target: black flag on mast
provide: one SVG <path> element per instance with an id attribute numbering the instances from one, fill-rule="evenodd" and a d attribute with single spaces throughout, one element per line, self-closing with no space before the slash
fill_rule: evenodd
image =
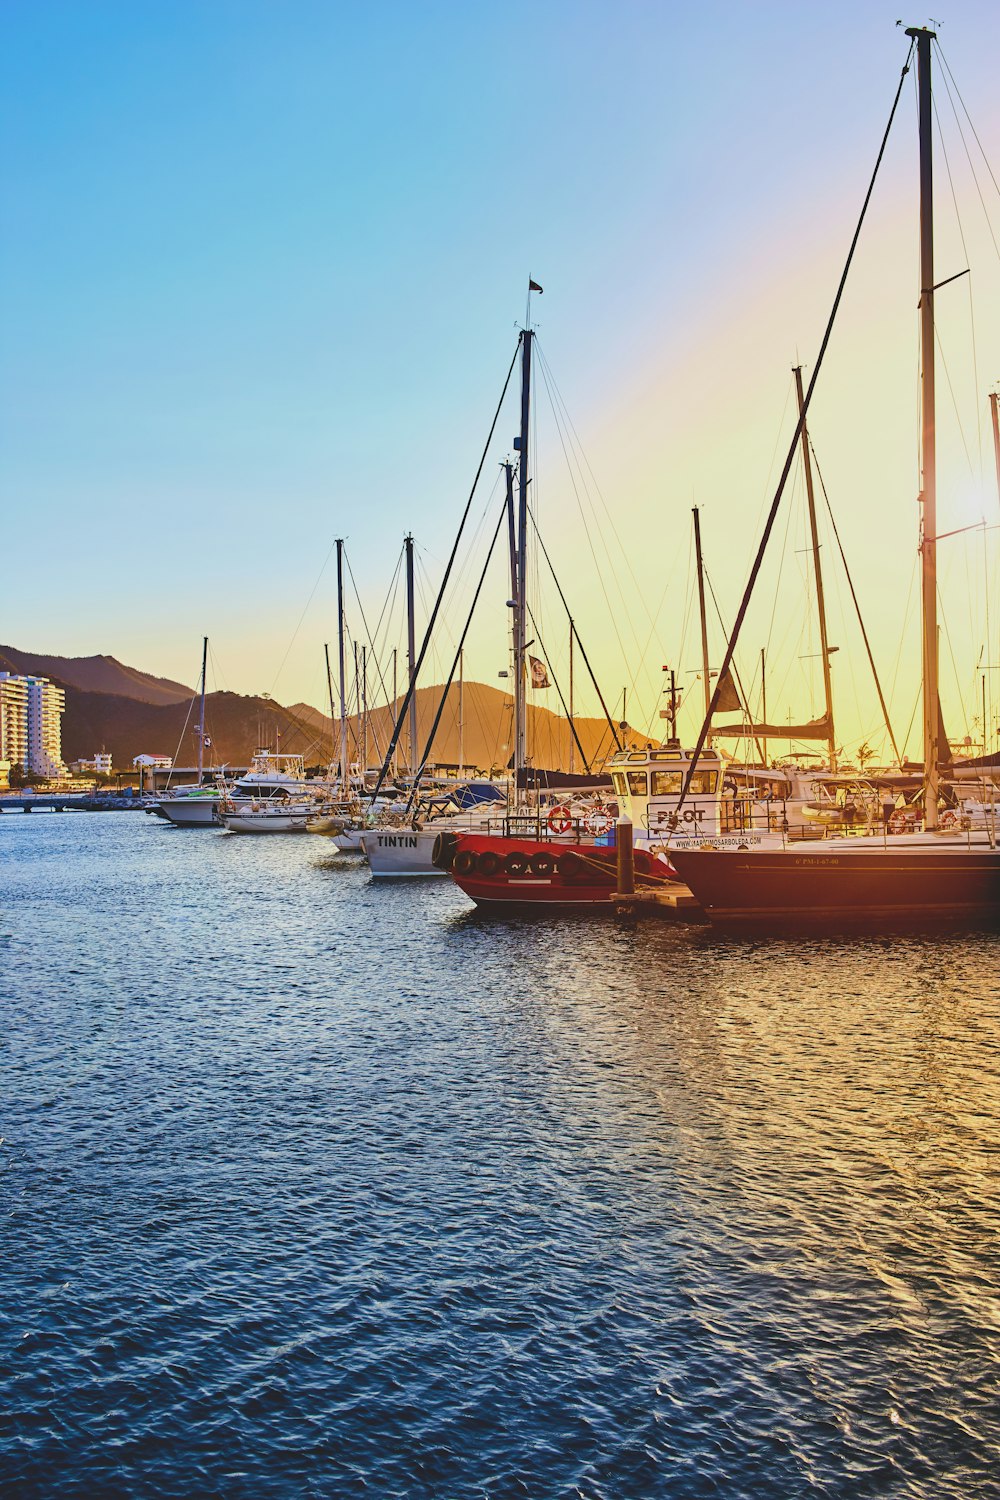
<path id="1" fill-rule="evenodd" d="M 529 278 L 529 288 L 528 286 L 529 293 L 533 291 L 540 293 L 544 292 L 542 286 Z"/>

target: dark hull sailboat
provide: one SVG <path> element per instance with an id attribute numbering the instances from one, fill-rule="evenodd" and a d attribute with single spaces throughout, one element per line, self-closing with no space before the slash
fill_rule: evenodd
<path id="1" fill-rule="evenodd" d="M 812 848 L 759 849 L 748 853 L 726 850 L 676 850 L 670 860 L 713 924 L 730 929 L 789 931 L 807 929 L 899 929 L 1000 927 L 1000 851 L 986 842 L 972 843 L 960 834 L 928 837 L 899 835 L 880 847 L 844 847 L 831 843 Z"/>
<path id="2" fill-rule="evenodd" d="M 992 927 L 1000 925 L 1000 858 L 995 829 L 968 837 L 939 830 L 940 765 L 948 758 L 938 694 L 937 553 L 934 369 L 935 350 L 931 66 L 932 31 L 915 27 L 906 31 L 917 58 L 920 161 L 921 533 L 924 830 L 922 834 L 887 836 L 881 840 L 831 839 L 819 847 L 721 851 L 676 849 L 670 858 L 712 922 L 725 927 L 776 930 L 871 928 Z M 777 508 L 791 457 L 790 452 L 721 670 L 727 671 Z M 800 406 L 800 430 L 804 425 L 808 397 Z M 822 360 L 822 349 L 810 385 L 810 395 Z M 709 713 L 694 759 L 704 742 Z M 837 302 L 822 347 L 826 347 Z"/>

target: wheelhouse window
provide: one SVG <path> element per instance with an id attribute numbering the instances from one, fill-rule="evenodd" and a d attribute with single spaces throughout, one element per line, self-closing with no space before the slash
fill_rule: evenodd
<path id="1" fill-rule="evenodd" d="M 685 772 L 681 771 L 669 771 L 655 770 L 651 773 L 652 779 L 652 796 L 679 796 L 683 786 Z M 692 775 L 687 795 L 714 795 L 718 781 L 718 771 L 695 771 Z"/>
<path id="2" fill-rule="evenodd" d="M 620 796 L 624 796 L 627 790 L 626 781 L 624 773 L 616 771 L 612 775 L 612 780 L 616 794 Z"/>
<path id="3" fill-rule="evenodd" d="M 627 774 L 630 795 L 638 797 L 644 797 L 648 796 L 647 775 L 646 771 L 630 770 Z"/>

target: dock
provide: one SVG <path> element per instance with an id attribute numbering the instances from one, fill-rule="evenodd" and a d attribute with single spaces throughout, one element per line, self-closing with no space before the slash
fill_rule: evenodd
<path id="1" fill-rule="evenodd" d="M 641 917 L 673 918 L 685 921 L 697 921 L 702 919 L 702 909 L 689 888 L 679 882 L 653 888 L 644 887 L 631 891 L 615 891 L 611 897 L 616 916 L 629 920 L 635 920 Z"/>

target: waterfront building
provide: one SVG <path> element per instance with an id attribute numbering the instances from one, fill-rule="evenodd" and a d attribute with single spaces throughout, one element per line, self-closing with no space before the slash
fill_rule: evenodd
<path id="1" fill-rule="evenodd" d="M 61 720 L 65 707 L 65 692 L 47 678 L 0 672 L 0 757 L 11 766 L 19 765 L 33 775 L 56 779 L 66 777 L 67 771 L 61 755 Z"/>

